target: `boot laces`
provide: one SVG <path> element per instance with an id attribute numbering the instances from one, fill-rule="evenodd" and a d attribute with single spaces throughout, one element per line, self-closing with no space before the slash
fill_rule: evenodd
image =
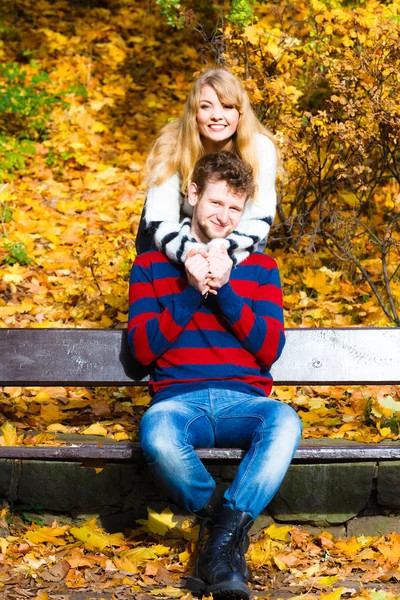
<path id="1" fill-rule="evenodd" d="M 219 546 L 220 553 L 218 558 L 218 562 L 223 564 L 227 566 L 230 570 L 235 570 L 235 552 L 237 547 L 241 553 L 241 546 L 243 539 L 243 530 L 236 528 L 228 539 L 221 542 Z"/>

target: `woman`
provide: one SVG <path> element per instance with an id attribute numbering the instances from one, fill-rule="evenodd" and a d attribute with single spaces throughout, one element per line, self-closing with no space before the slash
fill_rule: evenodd
<path id="1" fill-rule="evenodd" d="M 271 134 L 261 125 L 251 107 L 248 96 L 239 80 L 224 69 L 208 70 L 200 75 L 191 89 L 182 116 L 164 127 L 152 146 L 147 162 L 148 179 L 150 184 L 136 242 L 139 254 L 155 246 L 161 249 L 174 261 L 184 262 L 189 251 L 202 246 L 189 237 L 191 208 L 184 199 L 195 163 L 202 155 L 226 150 L 233 151 L 252 167 L 258 187 L 257 196 L 247 203 L 238 228 L 225 240 L 213 240 L 210 244 L 214 245 L 224 244 L 234 263 L 239 264 L 254 250 L 263 250 L 275 214 L 276 202 L 275 182 L 277 165 L 277 151 Z"/>

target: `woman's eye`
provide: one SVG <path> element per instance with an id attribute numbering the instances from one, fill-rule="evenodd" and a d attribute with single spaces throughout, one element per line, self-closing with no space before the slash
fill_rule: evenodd
<path id="1" fill-rule="evenodd" d="M 210 108 L 210 105 L 201 104 L 200 107 L 202 109 L 206 109 Z"/>
<path id="2" fill-rule="evenodd" d="M 229 109 L 229 110 L 234 108 L 234 106 L 232 105 L 224 105 L 224 107 L 223 105 L 224 109 Z"/>

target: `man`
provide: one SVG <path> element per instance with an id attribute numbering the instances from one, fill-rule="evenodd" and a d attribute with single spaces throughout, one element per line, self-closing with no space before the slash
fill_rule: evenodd
<path id="1" fill-rule="evenodd" d="M 214 515 L 210 536 L 199 556 L 193 577 L 188 580 L 188 587 L 195 593 L 217 597 L 249 598 L 248 575 L 244 555 L 248 545 L 247 532 L 254 520 L 268 504 L 278 489 L 300 440 L 301 426 L 297 414 L 288 405 L 268 399 L 272 386 L 270 367 L 279 356 L 284 344 L 282 297 L 278 269 L 272 258 L 256 252 L 234 268 L 221 240 L 236 228 L 247 200 L 255 192 L 251 170 L 233 153 L 224 152 L 204 156 L 196 165 L 188 192 L 188 201 L 194 209 L 190 232 L 199 247 L 188 255 L 184 266 L 172 262 L 160 251 L 151 251 L 139 256 L 132 267 L 130 287 L 129 341 L 134 357 L 141 362 L 154 365 L 154 372 L 150 387 L 153 402 L 140 423 L 140 439 L 145 458 L 174 501 L 204 519 L 213 512 L 215 483 L 193 449 L 199 447 L 238 447 L 248 450 L 230 487 L 225 491 L 223 504 Z"/>

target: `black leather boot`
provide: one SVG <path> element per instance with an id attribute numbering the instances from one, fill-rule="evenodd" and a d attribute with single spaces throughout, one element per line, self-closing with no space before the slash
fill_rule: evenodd
<path id="1" fill-rule="evenodd" d="M 214 598 L 230 598 L 234 600 L 247 600 L 251 592 L 247 584 L 249 575 L 244 556 L 248 546 L 247 532 L 253 521 L 247 513 L 224 507 L 217 514 L 213 524 L 210 536 L 198 558 L 193 576 L 188 579 L 186 588 L 197 594 L 208 595 L 212 593 Z"/>
<path id="2" fill-rule="evenodd" d="M 223 500 L 220 495 L 215 491 L 209 499 L 204 507 L 198 511 L 194 513 L 200 520 L 205 519 L 214 519 L 216 514 L 219 510 L 221 506 Z"/>

